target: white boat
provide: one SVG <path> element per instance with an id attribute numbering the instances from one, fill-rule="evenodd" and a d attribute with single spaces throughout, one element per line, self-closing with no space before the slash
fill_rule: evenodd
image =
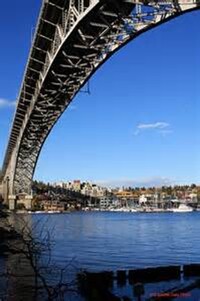
<path id="1" fill-rule="evenodd" d="M 184 204 L 180 204 L 178 208 L 173 208 L 171 209 L 173 213 L 174 212 L 181 212 L 179 213 L 186 212 L 192 212 L 193 210 L 193 208 Z"/>
<path id="2" fill-rule="evenodd" d="M 109 211 L 116 212 L 137 212 L 137 210 L 133 208 L 125 207 L 121 207 L 119 208 L 115 208 L 109 209 Z"/>
<path id="3" fill-rule="evenodd" d="M 136 212 L 138 211 L 134 208 L 132 208 L 131 207 L 130 212 Z"/>
<path id="4" fill-rule="evenodd" d="M 44 214 L 46 212 L 44 211 L 28 211 L 28 214 Z"/>

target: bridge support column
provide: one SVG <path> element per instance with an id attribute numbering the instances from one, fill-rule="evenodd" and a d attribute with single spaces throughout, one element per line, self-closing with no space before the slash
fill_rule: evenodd
<path id="1" fill-rule="evenodd" d="M 14 195 L 10 195 L 9 194 L 8 199 L 9 210 L 13 210 L 12 211 L 16 209 L 16 196 Z"/>
<path id="2" fill-rule="evenodd" d="M 0 183 L 0 202 L 3 198 L 3 185 L 4 184 Z"/>
<path id="3" fill-rule="evenodd" d="M 26 195 L 25 200 L 25 207 L 28 211 L 29 210 L 32 208 L 32 199 L 33 199 L 32 195 Z"/>

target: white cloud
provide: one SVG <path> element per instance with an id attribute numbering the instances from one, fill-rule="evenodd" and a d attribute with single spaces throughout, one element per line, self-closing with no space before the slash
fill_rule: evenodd
<path id="1" fill-rule="evenodd" d="M 156 122 L 154 123 L 141 123 L 137 125 L 136 130 L 134 133 L 134 135 L 138 135 L 140 132 L 148 130 L 156 130 L 160 133 L 164 134 L 171 133 L 172 131 L 170 128 L 169 130 L 170 124 L 166 122 Z"/>
<path id="2" fill-rule="evenodd" d="M 165 128 L 169 126 L 169 124 L 165 122 L 157 122 L 155 123 L 140 124 L 136 127 L 139 129 L 161 129 Z"/>
<path id="3" fill-rule="evenodd" d="M 17 104 L 16 103 L 15 101 L 11 101 L 6 99 L 0 98 L 0 108 L 4 108 L 13 107 Z"/>

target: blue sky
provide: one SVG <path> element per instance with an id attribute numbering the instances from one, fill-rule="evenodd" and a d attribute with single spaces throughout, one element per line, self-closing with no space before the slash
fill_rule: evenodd
<path id="1" fill-rule="evenodd" d="M 34 178 L 46 181 L 70 180 L 74 179 L 89 180 L 105 184 L 130 185 L 169 183 L 200 183 L 200 125 L 199 121 L 200 101 L 199 83 L 200 79 L 200 38 L 199 33 L 200 11 L 196 11 L 173 20 L 140 36 L 114 55 L 90 80 L 91 95 L 79 93 L 68 110 L 63 115 L 52 131 L 44 146 L 39 159 Z M 13 1 L 12 7 L 8 1 L 1 4 L 0 21 L 1 46 L 0 53 L 0 165 L 2 163 L 15 108 L 13 104 L 18 94 L 31 42 L 31 38 L 41 1 L 29 0 Z"/>

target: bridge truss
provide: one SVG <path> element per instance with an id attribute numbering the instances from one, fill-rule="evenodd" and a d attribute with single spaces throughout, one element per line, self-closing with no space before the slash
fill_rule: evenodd
<path id="1" fill-rule="evenodd" d="M 152 1 L 144 0 L 139 1 L 135 0 L 44 0 L 41 10 L 33 42 L 21 87 L 15 114 L 2 170 L 2 180 L 4 184 L 9 180 L 9 194 L 14 195 L 23 192 L 30 194 L 33 175 L 39 154 L 45 140 L 56 122 L 81 88 L 98 68 L 117 50 L 142 33 L 160 24 L 189 11 L 199 8 L 199 0 L 156 0 Z"/>

